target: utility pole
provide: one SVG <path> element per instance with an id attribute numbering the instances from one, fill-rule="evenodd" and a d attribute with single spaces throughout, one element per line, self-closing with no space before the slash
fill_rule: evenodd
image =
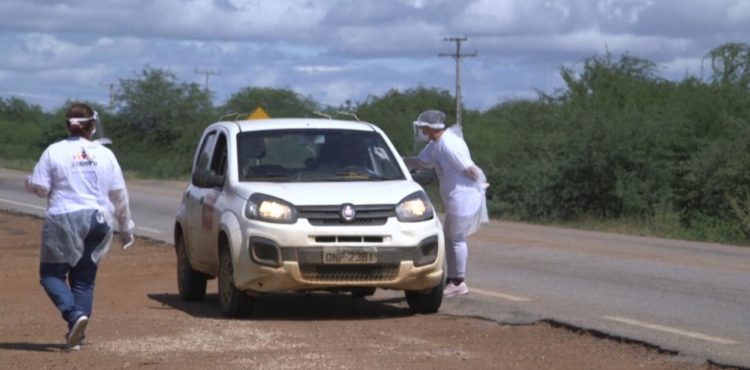
<path id="1" fill-rule="evenodd" d="M 200 74 L 204 74 L 205 76 L 205 86 L 204 84 L 205 93 L 208 94 L 209 92 L 209 76 L 212 75 L 221 75 L 221 72 L 219 71 L 207 70 L 203 70 L 195 69 L 195 73 Z"/>
<path id="2" fill-rule="evenodd" d="M 461 59 L 465 57 L 474 57 L 479 54 L 475 51 L 470 54 L 461 54 L 461 43 L 469 39 L 465 36 L 461 37 L 450 37 L 444 38 L 444 41 L 456 43 L 456 53 L 440 53 L 439 57 L 453 57 L 456 62 L 456 122 L 458 125 L 462 125 L 461 116 L 462 118 L 461 101 L 461 63 Z"/>
<path id="3" fill-rule="evenodd" d="M 109 107 L 108 107 L 111 112 L 112 110 L 113 112 L 115 103 L 114 102 L 114 85 L 113 83 L 109 83 Z"/>
<path id="4" fill-rule="evenodd" d="M 108 86 L 108 108 L 110 111 L 114 111 L 115 101 L 115 92 L 114 83 L 108 83 L 100 82 L 99 85 L 102 86 Z"/>

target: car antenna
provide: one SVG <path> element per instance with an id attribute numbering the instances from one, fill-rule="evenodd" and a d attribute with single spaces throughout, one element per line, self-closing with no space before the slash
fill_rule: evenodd
<path id="1" fill-rule="evenodd" d="M 322 117 L 328 118 L 330 120 L 332 119 L 331 115 L 324 113 L 316 111 L 312 111 L 314 112 L 312 113 Z"/>
<path id="2" fill-rule="evenodd" d="M 349 116 L 353 117 L 356 121 L 361 122 L 361 121 L 355 113 L 346 111 L 337 111 L 337 113 L 342 115 Z"/>
<path id="3" fill-rule="evenodd" d="M 234 113 L 230 113 L 220 116 L 219 121 L 223 121 L 225 119 L 223 118 L 229 117 L 234 115 L 235 116 L 240 113 L 238 113 L 232 112 Z"/>
<path id="4" fill-rule="evenodd" d="M 240 112 L 242 113 L 236 113 L 234 117 L 234 119 L 235 121 L 239 119 L 241 115 L 247 115 L 251 114 L 249 112 L 245 113 L 244 113 Z"/>

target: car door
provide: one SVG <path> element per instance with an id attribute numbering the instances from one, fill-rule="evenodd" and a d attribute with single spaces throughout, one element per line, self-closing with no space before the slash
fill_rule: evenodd
<path id="1" fill-rule="evenodd" d="M 191 179 L 191 183 L 185 196 L 185 204 L 187 213 L 188 231 L 188 243 L 187 247 L 191 262 L 198 265 L 202 269 L 211 269 L 205 256 L 207 251 L 211 246 L 207 242 L 210 238 L 210 229 L 208 232 L 204 229 L 203 220 L 204 214 L 203 210 L 207 189 L 197 186 Z M 218 133 L 216 130 L 205 134 L 202 140 L 197 158 L 193 168 L 193 173 L 202 170 L 210 169 Z"/>
<path id="2" fill-rule="evenodd" d="M 201 220 L 202 237 L 203 237 L 202 243 L 210 247 L 201 249 L 201 260 L 211 266 L 218 266 L 218 237 L 220 229 L 220 220 L 222 211 L 226 209 L 225 189 L 228 157 L 227 136 L 224 132 L 218 131 L 209 167 L 216 175 L 224 177 L 224 183 L 218 187 L 202 189 Z"/>

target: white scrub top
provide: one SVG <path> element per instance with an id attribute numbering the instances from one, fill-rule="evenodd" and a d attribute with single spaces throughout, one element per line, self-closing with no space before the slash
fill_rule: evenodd
<path id="1" fill-rule="evenodd" d="M 110 229 L 104 238 L 93 250 L 91 256 L 92 261 L 98 264 L 111 246 L 112 232 L 112 216 L 117 212 L 121 230 L 131 230 L 134 226 L 130 214 L 126 189 L 121 169 L 113 153 L 107 148 L 98 143 L 77 137 L 72 137 L 51 145 L 44 151 L 27 182 L 28 189 L 38 195 L 48 197 L 48 207 L 42 234 L 42 244 L 40 254 L 40 263 L 67 263 L 71 266 L 75 266 L 83 255 L 85 246 L 84 241 L 93 226 L 92 220 L 98 223 L 106 223 Z M 112 203 L 110 196 L 116 200 L 116 205 Z"/>
<path id="2" fill-rule="evenodd" d="M 114 208 L 108 197 L 109 191 L 125 189 L 125 184 L 121 169 L 113 153 L 107 148 L 98 143 L 77 137 L 72 137 L 50 145 L 43 153 L 35 167 L 29 181 L 32 186 L 47 189 L 49 193 L 47 214 L 52 215 L 64 214 L 87 209 L 107 210 L 110 215 L 114 213 Z"/>
<path id="3" fill-rule="evenodd" d="M 467 176 L 465 170 L 475 165 L 471 158 L 468 147 L 464 141 L 451 130 L 445 130 L 443 134 L 439 139 L 429 142 L 417 157 L 422 162 L 436 169 L 439 182 L 441 197 L 445 207 L 446 215 L 457 216 L 470 216 L 476 214 L 484 202 L 484 193 L 480 183 Z"/>

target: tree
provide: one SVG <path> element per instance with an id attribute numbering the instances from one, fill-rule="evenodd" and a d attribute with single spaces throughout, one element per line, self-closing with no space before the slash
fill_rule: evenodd
<path id="1" fill-rule="evenodd" d="M 711 78 L 712 82 L 724 86 L 735 86 L 746 92 L 750 89 L 750 46 L 743 43 L 726 43 L 710 51 L 707 55 L 711 60 L 712 75 Z"/>
<path id="2" fill-rule="evenodd" d="M 38 105 L 31 105 L 19 98 L 15 97 L 4 99 L 0 97 L 0 158 L 7 159 L 25 159 L 38 157 L 44 148 L 48 144 L 45 133 L 46 127 L 49 120 L 47 116 Z"/>
<path id="3" fill-rule="evenodd" d="M 455 106 L 453 98 L 448 91 L 431 88 L 420 87 L 413 89 L 409 89 L 405 91 L 391 90 L 381 97 L 370 96 L 366 101 L 358 105 L 356 114 L 362 119 L 377 125 L 384 130 L 402 155 L 414 154 L 415 150 L 413 141 L 414 135 L 412 123 L 421 112 L 428 109 L 435 109 L 445 112 L 448 126 L 455 121 Z"/>
<path id="4" fill-rule="evenodd" d="M 291 90 L 287 89 L 252 87 L 247 87 L 236 93 L 232 94 L 228 100 L 220 109 L 221 114 L 237 114 L 243 118 L 258 107 L 262 107 L 272 118 L 295 117 L 312 117 L 319 108 L 317 103 L 309 97 L 304 97 Z"/>
<path id="5" fill-rule="evenodd" d="M 113 145 L 123 168 L 137 170 L 141 175 L 163 177 L 174 177 L 183 176 L 189 173 L 193 150 L 203 129 L 216 118 L 209 93 L 205 92 L 198 84 L 178 81 L 176 76 L 172 71 L 147 67 L 132 79 L 121 79 L 116 89 L 115 100 L 118 115 L 107 125 L 108 135 L 112 135 Z"/>
<path id="6" fill-rule="evenodd" d="M 179 82 L 173 72 L 167 70 L 151 68 L 147 66 L 133 79 L 120 79 L 115 94 L 115 103 L 123 124 L 136 133 L 141 139 L 155 144 L 164 145 L 174 144 L 184 134 L 186 127 L 192 124 L 206 125 L 213 114 L 213 110 L 210 96 L 196 83 Z"/>

